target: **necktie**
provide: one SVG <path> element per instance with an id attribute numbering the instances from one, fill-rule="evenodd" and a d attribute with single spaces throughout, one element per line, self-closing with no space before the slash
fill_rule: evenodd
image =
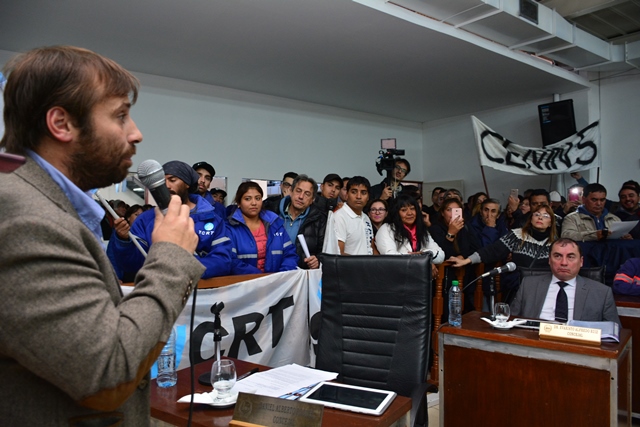
<path id="1" fill-rule="evenodd" d="M 568 302 L 567 295 L 564 289 L 564 287 L 568 285 L 566 282 L 561 281 L 557 282 L 560 288 L 558 292 L 556 300 L 555 315 L 555 321 L 566 323 L 568 319 Z"/>

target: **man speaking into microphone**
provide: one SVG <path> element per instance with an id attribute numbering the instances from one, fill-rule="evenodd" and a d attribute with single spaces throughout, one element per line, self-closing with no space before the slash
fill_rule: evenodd
<path id="1" fill-rule="evenodd" d="M 143 136 L 128 113 L 138 94 L 138 80 L 116 63 L 88 50 L 71 47 L 50 47 L 32 50 L 11 60 L 6 68 L 8 79 L 4 92 L 5 133 L 0 145 L 10 153 L 26 156 L 26 163 L 10 174 L 0 174 L 0 372 L 0 419 L 3 426 L 149 426 L 149 370 L 168 338 L 171 328 L 205 269 L 193 255 L 198 240 L 188 208 L 174 195 L 164 217 L 157 209 L 148 258 L 136 278 L 136 288 L 123 299 L 116 275 L 102 247 L 100 221 L 105 213 L 87 192 L 123 180 L 132 164 L 131 158 Z"/>

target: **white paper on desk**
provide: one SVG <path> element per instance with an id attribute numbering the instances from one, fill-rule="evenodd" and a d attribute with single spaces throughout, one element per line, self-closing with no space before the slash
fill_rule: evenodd
<path id="1" fill-rule="evenodd" d="M 606 239 L 618 239 L 627 234 L 635 227 L 639 220 L 633 221 L 623 221 L 611 223 L 608 228 L 611 233 Z"/>
<path id="2" fill-rule="evenodd" d="M 329 381 L 337 378 L 337 373 L 329 372 L 305 367 L 295 364 L 291 364 L 281 367 L 272 369 L 254 374 L 238 382 L 237 385 L 255 390 L 255 394 L 273 397 L 279 397 L 311 385 L 324 381 Z"/>

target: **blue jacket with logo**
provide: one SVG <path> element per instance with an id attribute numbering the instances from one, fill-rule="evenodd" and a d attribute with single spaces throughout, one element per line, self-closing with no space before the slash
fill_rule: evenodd
<path id="1" fill-rule="evenodd" d="M 265 273 L 293 270 L 297 268 L 298 258 L 295 245 L 291 241 L 284 227 L 282 219 L 274 212 L 262 210 L 259 215 L 264 224 L 267 237 L 267 243 L 265 265 Z M 232 260 L 231 275 L 263 273 L 257 267 L 257 249 L 255 240 L 245 221 L 241 211 L 237 207 L 227 219 L 227 234 L 231 238 L 232 250 Z"/>
<path id="2" fill-rule="evenodd" d="M 220 218 L 224 220 L 226 217 L 226 210 L 225 206 L 221 203 L 214 200 L 210 192 L 206 192 L 204 196 L 200 196 L 202 197 L 208 202 L 211 204 L 215 212 Z"/>
<path id="3" fill-rule="evenodd" d="M 231 270 L 231 242 L 226 233 L 226 229 L 223 220 L 215 212 L 211 204 L 198 195 L 189 194 L 190 201 L 196 203 L 196 207 L 190 214 L 195 224 L 195 231 L 199 238 L 195 256 L 206 268 L 203 279 L 220 276 L 229 275 Z M 144 262 L 144 257 L 130 240 L 125 241 L 118 238 L 115 232 L 111 239 L 115 239 L 113 251 L 116 261 L 121 269 L 127 272 L 137 272 L 142 266 Z M 131 233 L 140 238 L 138 243 L 148 252 L 155 221 L 155 210 L 147 210 L 137 217 L 131 229 Z"/>

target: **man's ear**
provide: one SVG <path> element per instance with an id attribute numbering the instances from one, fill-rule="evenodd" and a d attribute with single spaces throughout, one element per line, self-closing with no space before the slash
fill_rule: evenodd
<path id="1" fill-rule="evenodd" d="M 79 130 L 75 125 L 69 113 L 63 107 L 56 106 L 48 110 L 46 114 L 46 121 L 47 127 L 51 135 L 57 140 L 64 142 L 70 142 L 78 135 Z"/>

